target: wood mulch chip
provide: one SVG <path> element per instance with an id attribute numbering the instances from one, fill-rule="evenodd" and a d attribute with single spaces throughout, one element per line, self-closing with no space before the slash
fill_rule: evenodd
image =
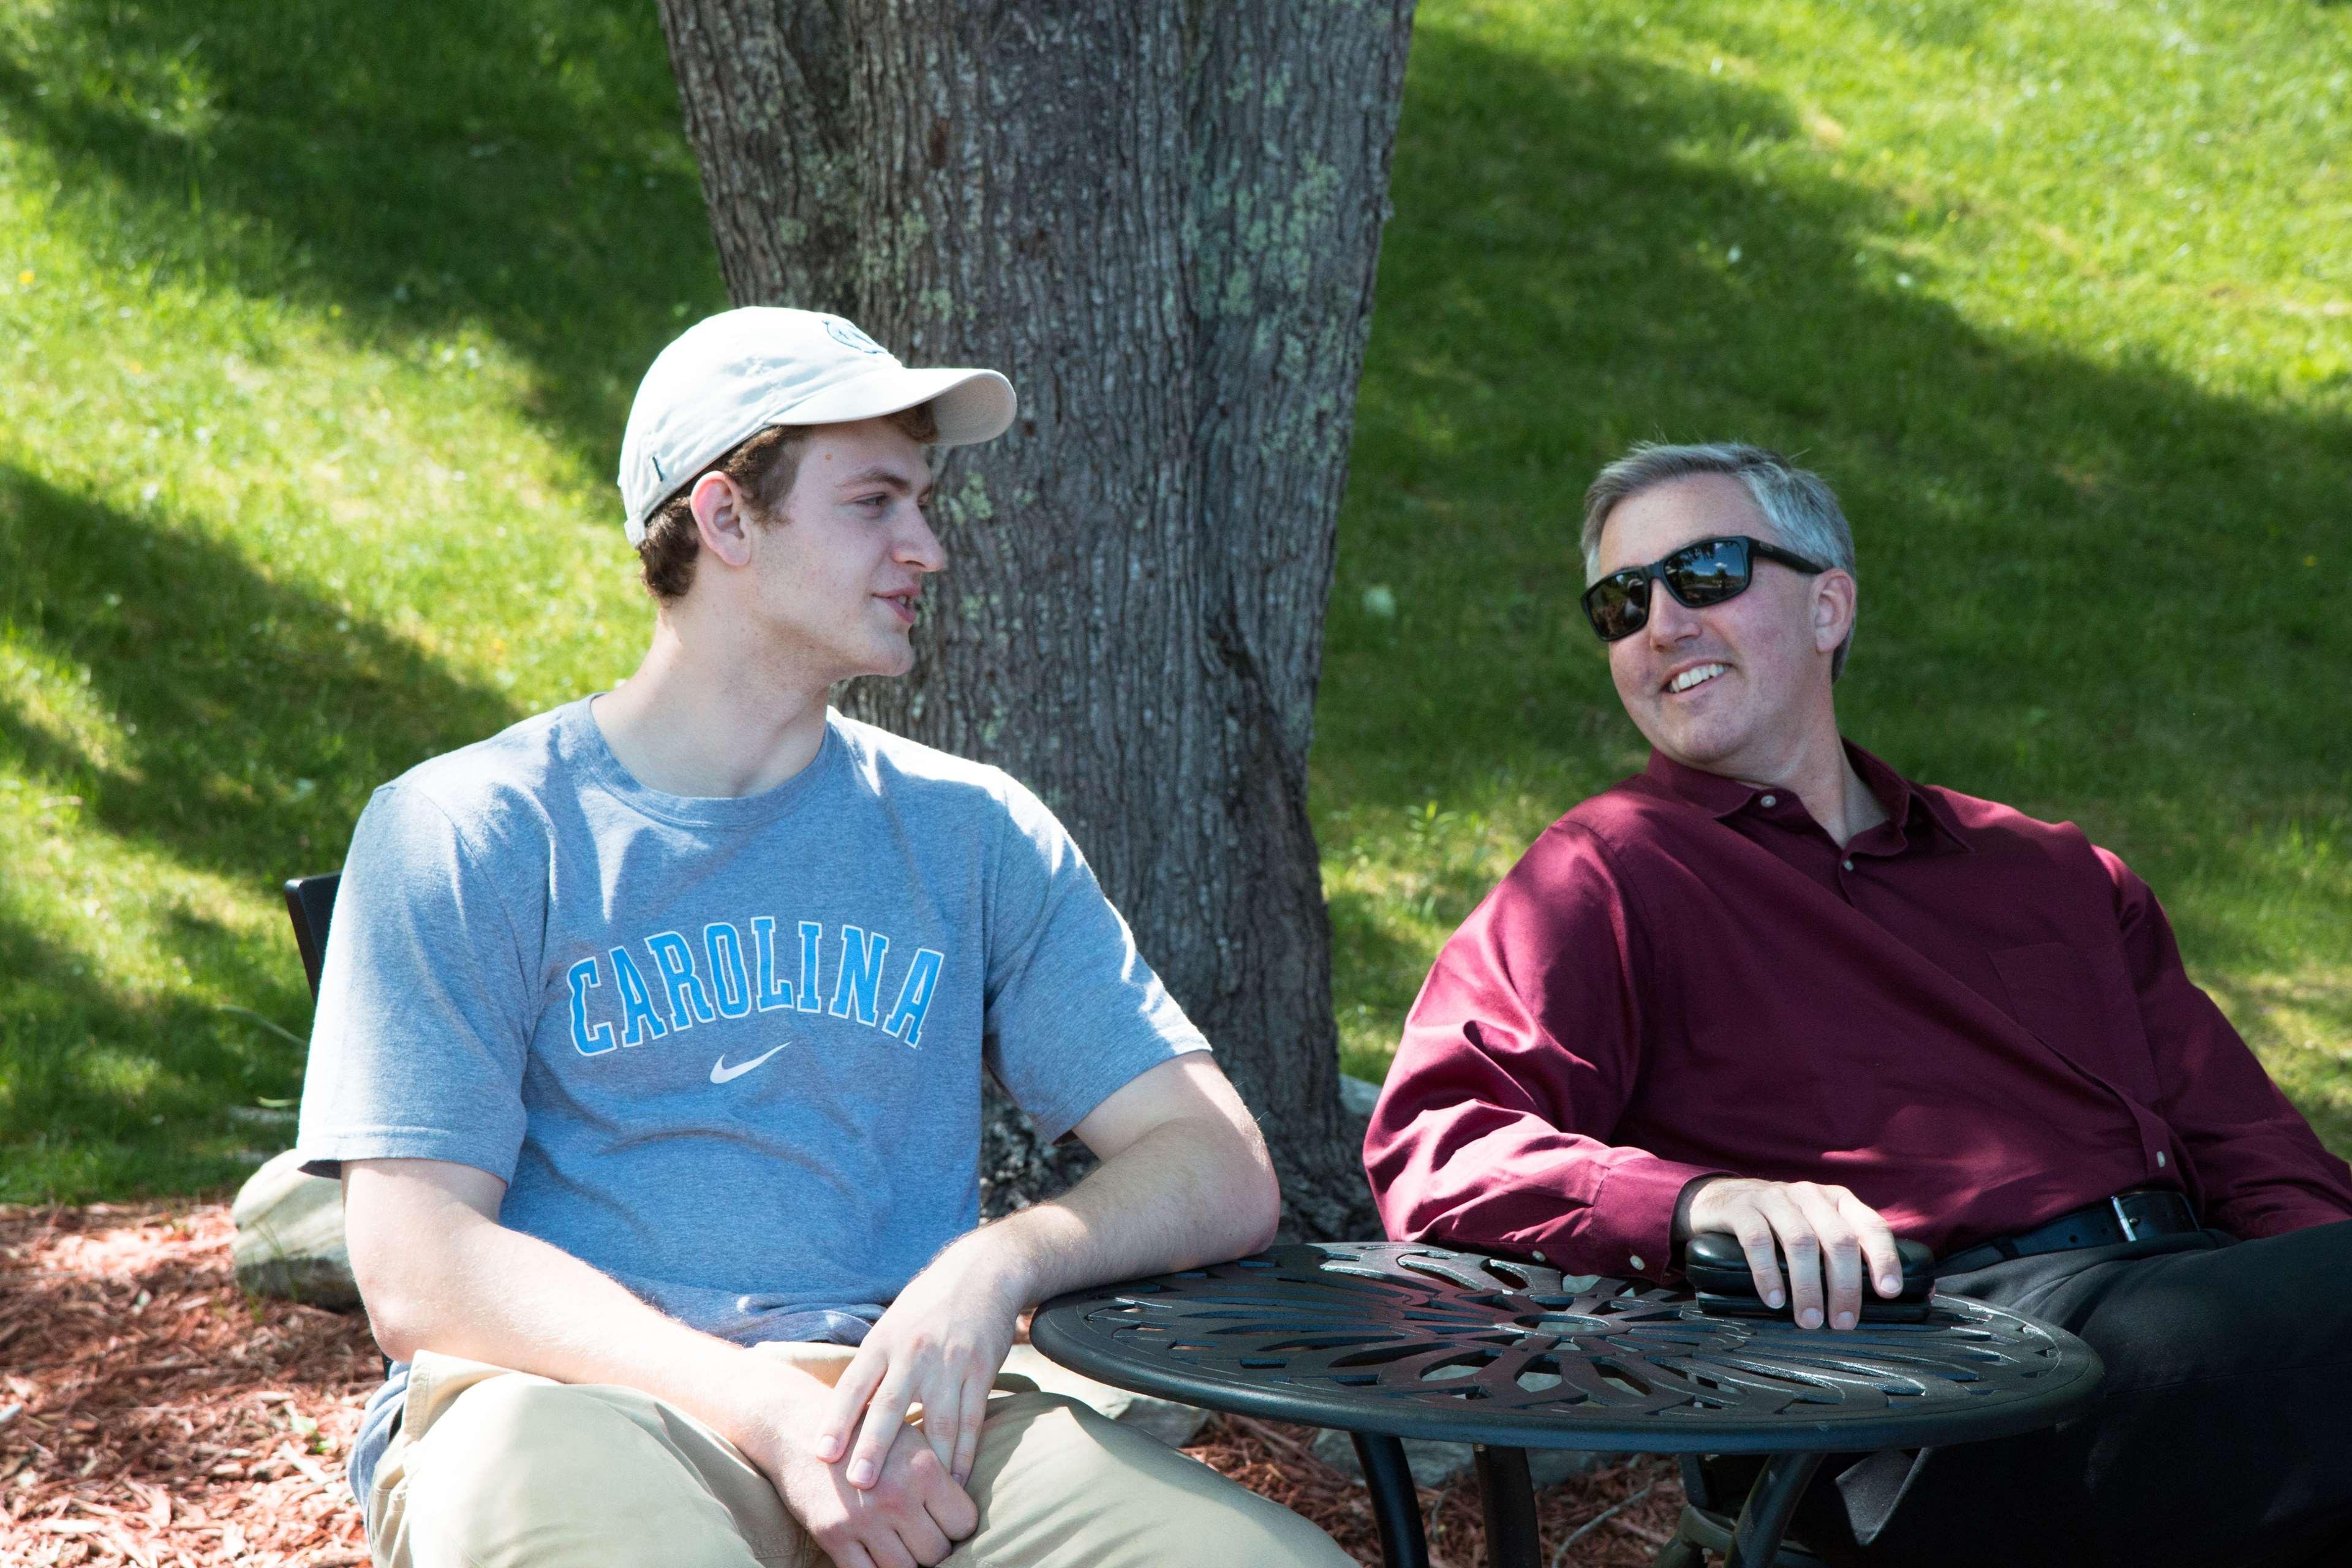
<path id="1" fill-rule="evenodd" d="M 1638 1457 L 1541 1489 L 1537 1495 L 1539 1534 L 1548 1568 L 1644 1568 L 1674 1534 L 1684 1500 L 1675 1461 L 1667 1458 Z M 1379 1565 L 1381 1559 L 1368 1493 L 1360 1484 L 1324 1462 L 1308 1448 L 1315 1429 L 1220 1414 L 1208 1423 L 1188 1450 L 1221 1472 L 1314 1521 L 1362 1564 Z M 1465 1477 L 1443 1488 L 1420 1490 L 1432 1568 L 1479 1568 L 1486 1563 L 1485 1532 L 1475 1482 Z"/>
<path id="2" fill-rule="evenodd" d="M 0 1562 L 16 1568 L 86 1563 L 337 1568 L 366 1562 L 359 1519 L 341 1471 L 345 1454 L 381 1365 L 362 1321 L 310 1308 L 247 1299 L 234 1283 L 226 1207 L 147 1205 L 47 1209 L 0 1208 Z"/>
<path id="3" fill-rule="evenodd" d="M 362 1317 L 245 1296 L 234 1282 L 226 1206 L 158 1203 L 63 1208 L 0 1207 L 0 1563 L 15 1568 L 126 1563 L 150 1568 L 355 1568 L 367 1561 L 359 1513 L 342 1473 L 362 1405 L 380 1378 L 380 1361 Z M 1549 1568 L 1639 1568 L 1671 1533 L 1682 1498 L 1671 1460 L 1640 1458 L 1547 1489 L 1538 1499 Z M 1381 1562 L 1365 1491 L 1309 1451 L 1310 1429 L 1222 1415 L 1212 1420 L 1190 1449 L 1215 1468 L 1314 1520 L 1366 1565 Z M 1471 1568 L 1484 1560 L 1475 1488 L 1466 1480 L 1422 1494 L 1434 1568 Z"/>

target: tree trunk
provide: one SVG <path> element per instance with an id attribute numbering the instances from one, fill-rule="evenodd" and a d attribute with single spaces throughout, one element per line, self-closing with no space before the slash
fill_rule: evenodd
<path id="1" fill-rule="evenodd" d="M 847 705 L 893 731 L 1008 768 L 1062 816 L 1172 992 L 1209 1036 L 1276 1150 L 1293 1228 L 1310 1235 L 1369 1234 L 1372 1220 L 1351 1128 L 1339 1106 L 1327 921 L 1305 790 L 1321 640 L 1412 0 L 1208 0 L 1138 6 L 1129 0 L 661 0 L 663 17 L 729 289 L 738 302 L 788 304 L 844 313 L 912 363 L 996 365 L 1016 383 L 1023 417 L 1004 440 L 953 455 L 933 510 L 953 565 L 927 598 L 911 678 L 859 684 Z M 995 1127 L 991 1157 L 1002 1177 L 1019 1159 Z"/>

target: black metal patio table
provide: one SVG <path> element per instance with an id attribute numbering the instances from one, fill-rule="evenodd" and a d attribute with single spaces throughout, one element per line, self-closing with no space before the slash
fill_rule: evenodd
<path id="1" fill-rule="evenodd" d="M 1865 1321 L 1851 1331 L 1801 1331 L 1786 1320 L 1712 1313 L 1679 1291 L 1412 1243 L 1292 1244 L 1229 1263 L 1059 1296 L 1034 1314 L 1031 1341 L 1047 1357 L 1106 1384 L 1221 1410 L 1350 1431 L 1362 1461 L 1389 1568 L 1427 1568 L 1423 1522 L 1400 1438 L 1473 1443 L 1493 1564 L 1533 1568 L 1540 1560 L 1526 1449 L 1770 1455 L 1733 1532 L 1730 1568 L 1769 1568 L 1799 1497 L 1827 1454 L 1937 1447 L 2016 1435 L 2053 1424 L 2089 1404 L 2104 1373 L 2095 1352 L 2066 1332 L 1976 1300 L 1937 1296 L 1922 1321 Z"/>

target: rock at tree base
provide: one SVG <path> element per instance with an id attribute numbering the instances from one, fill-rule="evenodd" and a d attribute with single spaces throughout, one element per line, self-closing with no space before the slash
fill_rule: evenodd
<path id="1" fill-rule="evenodd" d="M 1176 1448 L 1192 1440 L 1209 1415 L 1199 1407 L 1119 1389 L 1086 1377 L 1056 1364 L 1030 1345 L 1014 1345 L 1002 1371 L 1031 1379 L 1042 1391 L 1075 1398 L 1110 1418 Z"/>
<path id="2" fill-rule="evenodd" d="M 1439 1488 L 1469 1472 L 1474 1465 L 1473 1445 L 1408 1438 L 1402 1440 L 1408 1468 L 1417 1487 Z M 1589 1471 L 1612 1457 L 1601 1453 L 1567 1449 L 1528 1449 L 1527 1455 L 1532 1484 L 1539 1489 Z M 1363 1471 L 1350 1434 L 1338 1429 L 1323 1429 L 1310 1446 L 1316 1456 L 1361 1483 Z"/>
<path id="3" fill-rule="evenodd" d="M 334 1310 L 351 1310 L 361 1305 L 345 1244 L 341 1185 L 335 1180 L 303 1174 L 295 1152 L 290 1150 L 268 1161 L 243 1185 L 230 1210 L 236 1230 L 233 1256 L 239 1287 L 258 1295 L 293 1300 Z"/>

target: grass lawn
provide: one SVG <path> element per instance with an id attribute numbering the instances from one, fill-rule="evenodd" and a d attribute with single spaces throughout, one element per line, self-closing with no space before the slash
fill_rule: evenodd
<path id="1" fill-rule="evenodd" d="M 1574 512 L 1592 469 L 1633 437 L 1743 437 L 1801 450 L 1843 489 L 1863 551 L 1864 621 L 1842 700 L 1850 733 L 1911 773 L 2078 822 L 2132 860 L 2168 901 L 2191 963 L 2339 1152 L 2352 1144 L 2352 9 L 2315 5 L 1660 5 L 1423 0 L 1332 610 L 1315 773 L 1349 1066 L 1375 1076 L 1434 947 L 1543 824 L 1642 759 L 1575 607 Z M 647 627 L 609 479 L 634 379 L 679 322 L 725 303 L 651 5 L 567 0 L 340 10 L 269 0 L 24 0 L 0 12 L 0 1201 L 193 1190 L 226 1183 L 287 1135 L 269 1115 L 297 1090 L 308 1005 L 275 884 L 335 862 L 368 791 L 408 764 L 625 673 Z"/>

